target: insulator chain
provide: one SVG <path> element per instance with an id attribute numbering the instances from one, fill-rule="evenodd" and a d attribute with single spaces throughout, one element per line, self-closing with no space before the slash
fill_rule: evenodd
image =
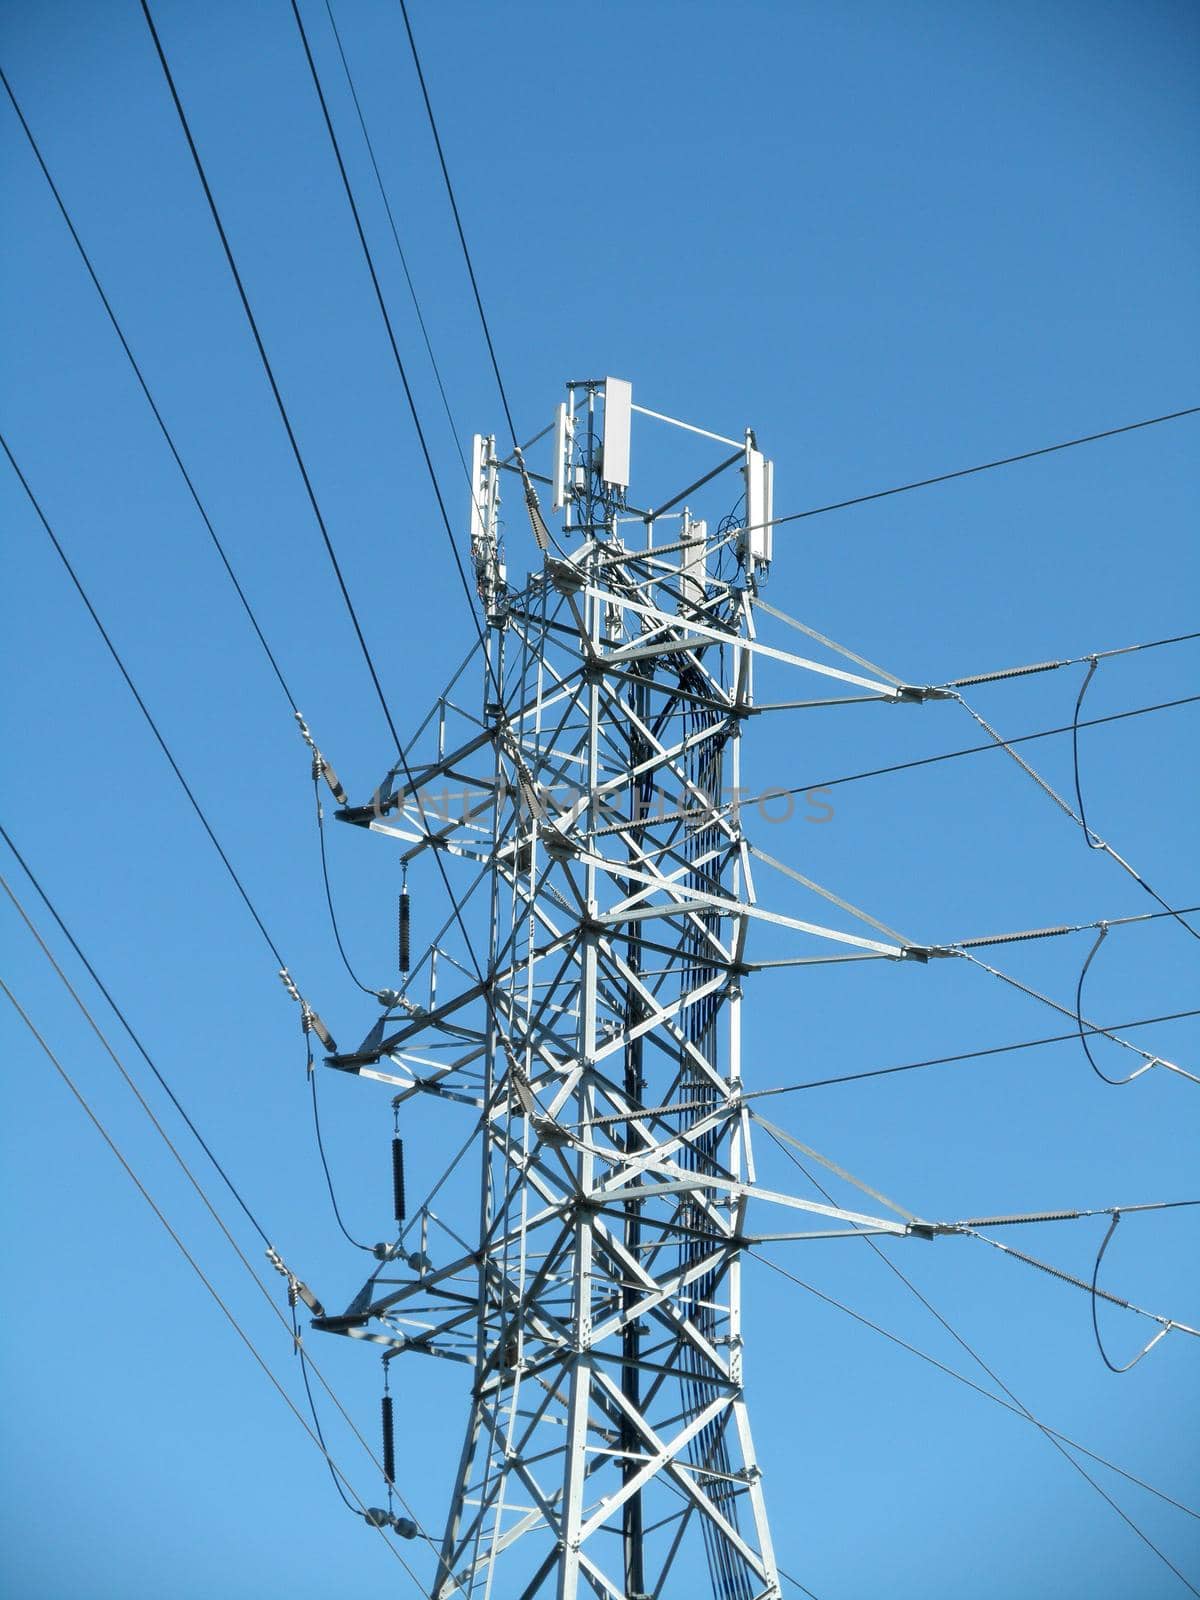
<path id="1" fill-rule="evenodd" d="M 324 778 L 338 803 L 343 806 L 348 805 L 348 797 L 334 770 L 318 748 L 304 719 L 300 712 L 296 710 L 295 715 L 301 736 L 312 752 L 312 775 L 314 779 Z"/>

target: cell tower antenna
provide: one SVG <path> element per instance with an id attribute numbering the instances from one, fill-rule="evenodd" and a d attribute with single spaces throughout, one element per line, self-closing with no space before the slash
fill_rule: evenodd
<path id="1" fill-rule="evenodd" d="M 475 438 L 469 535 L 485 635 L 432 710 L 401 768 L 390 772 L 368 806 L 343 808 L 342 819 L 402 842 L 406 873 L 414 880 L 433 850 L 462 885 L 456 903 L 357 1051 L 329 1057 L 328 1066 L 391 1084 L 400 1123 L 416 1126 L 425 1096 L 451 1102 L 478 1119 L 477 1242 L 467 1249 L 441 1207 L 397 1208 L 399 1236 L 347 1311 L 314 1325 L 385 1345 L 388 1357 L 435 1355 L 467 1364 L 472 1378 L 464 1438 L 432 1595 L 636 1599 L 697 1595 L 706 1580 L 719 1600 L 775 1600 L 781 1592 L 745 1394 L 741 1270 L 752 1205 L 781 1203 L 809 1229 L 773 1239 L 858 1230 L 909 1234 L 910 1215 L 878 1217 L 763 1190 L 756 1181 L 743 1087 L 742 1011 L 753 927 L 800 944 L 795 963 L 844 954 L 900 960 L 916 952 L 868 918 L 853 932 L 759 906 L 751 858 L 780 867 L 748 842 L 739 805 L 743 735 L 755 720 L 754 661 L 816 675 L 821 692 L 904 701 L 915 693 L 855 657 L 830 664 L 763 641 L 756 601 L 772 557 L 772 468 L 751 431 L 735 440 L 634 404 L 630 383 L 613 378 L 571 382 L 548 430 L 505 458 L 490 435 Z M 521 588 L 510 584 L 501 549 L 500 489 L 508 476 L 527 509 L 543 559 Z M 657 503 L 632 504 L 635 420 L 648 483 L 664 481 Z M 481 974 L 460 941 L 468 921 L 487 947 Z M 525 464 L 538 442 L 553 450 L 546 473 Z M 480 672 L 481 702 L 468 703 L 471 661 Z M 543 495 L 558 530 L 544 543 Z M 789 885 L 824 892 L 784 866 Z M 832 896 L 843 923 L 860 915 Z"/>

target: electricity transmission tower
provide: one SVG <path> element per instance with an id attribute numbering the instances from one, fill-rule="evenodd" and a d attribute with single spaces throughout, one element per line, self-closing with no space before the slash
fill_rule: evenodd
<path id="1" fill-rule="evenodd" d="M 385 1345 L 384 1363 L 424 1354 L 463 1362 L 472 1375 L 465 1436 L 431 1593 L 511 1600 L 693 1596 L 703 1560 L 718 1600 L 766 1600 L 781 1593 L 745 1396 L 741 1293 L 752 1202 L 779 1203 L 800 1226 L 771 1240 L 860 1231 L 912 1233 L 909 1213 L 880 1217 L 762 1189 L 755 1180 L 742 1046 L 743 984 L 753 971 L 832 959 L 898 959 L 923 953 L 749 842 L 741 746 L 765 711 L 850 698 L 914 699 L 919 693 L 816 634 L 816 657 L 763 641 L 761 627 L 800 628 L 760 596 L 772 553 L 772 470 L 751 432 L 733 441 L 635 406 L 626 381 L 572 382 L 549 430 L 549 472 L 535 475 L 519 451 L 501 460 L 493 437 L 475 439 L 470 542 L 481 607 L 480 639 L 368 806 L 344 808 L 342 818 L 402 842 L 405 879 L 433 861 L 452 897 L 444 922 L 414 962 L 408 958 L 408 887 L 401 893 L 401 982 L 361 1047 L 327 1064 L 390 1084 L 407 1132 L 420 1095 L 457 1102 L 475 1126 L 479 1167 L 477 1239 L 448 1225 L 438 1196 L 406 1216 L 398 1172 L 398 1239 L 347 1311 L 315 1325 Z M 501 543 L 500 484 L 511 481 L 544 555 L 523 587 L 509 583 Z M 824 899 L 847 931 L 760 905 L 755 885 L 764 867 Z M 661 446 L 644 482 L 668 481 L 657 503 L 633 504 L 631 468 L 634 423 Z M 754 664 L 803 675 L 815 699 L 755 704 Z M 770 937 L 772 959 L 750 959 L 755 929 Z"/>

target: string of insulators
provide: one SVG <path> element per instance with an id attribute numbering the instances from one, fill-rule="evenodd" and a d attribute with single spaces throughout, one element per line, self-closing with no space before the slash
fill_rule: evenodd
<path id="1" fill-rule="evenodd" d="M 394 1212 L 396 1222 L 404 1222 L 406 1215 L 406 1203 L 403 1142 L 401 1137 L 397 1136 L 392 1139 L 392 1164 Z"/>
<path id="2" fill-rule="evenodd" d="M 410 969 L 410 936 L 411 912 L 409 892 L 406 885 L 400 890 L 398 912 L 398 943 L 399 969 L 402 974 L 407 974 Z"/>
<path id="3" fill-rule="evenodd" d="M 395 1479 L 394 1427 L 393 1418 L 393 1400 L 390 1394 L 386 1393 L 382 1396 L 381 1407 L 382 1433 L 382 1453 L 384 1477 L 389 1485 L 394 1485 Z"/>

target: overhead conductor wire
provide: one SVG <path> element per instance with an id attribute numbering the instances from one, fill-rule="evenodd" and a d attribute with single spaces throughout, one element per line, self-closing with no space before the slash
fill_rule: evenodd
<path id="1" fill-rule="evenodd" d="M 1180 419 L 1200 414 L 1200 406 L 1194 406 L 1140 420 L 963 468 L 774 518 L 768 523 L 756 524 L 755 528 L 775 527 L 963 478 Z M 749 527 L 744 532 L 756 531 Z"/>
<path id="2" fill-rule="evenodd" d="M 1032 1413 L 983 1358 L 932 1304 L 871 1237 L 863 1234 L 864 1241 L 872 1251 L 920 1302 L 943 1328 L 1029 1421 L 1034 1424 L 1047 1440 L 1126 1524 L 1131 1530 L 1192 1594 L 1200 1597 L 1200 1593 L 1173 1562 L 1068 1450 L 1062 1441 Z M 785 1144 L 768 1128 L 769 1136 L 819 1193 L 832 1204 L 832 1198 L 824 1187 Z M 809 1287 L 769 1258 L 752 1249 L 751 1254 L 802 1287 Z"/>
<path id="3" fill-rule="evenodd" d="M 0 977 L 0 988 L 109 1148 L 125 1172 L 279 1395 L 324 1457 L 332 1473 L 341 1478 L 361 1509 L 359 1513 L 370 1523 L 365 1504 L 339 1469 L 316 1431 L 300 1411 L 256 1346 L 144 1185 L 109 1132 L 7 984 Z M 385 1546 L 402 1566 L 423 1595 L 429 1595 L 401 1553 L 386 1537 L 383 1528 L 378 1528 Z"/>
<path id="4" fill-rule="evenodd" d="M 138 383 L 186 487 L 284 696 L 307 738 L 304 721 L 291 688 L 240 581 L 170 431 L 63 198 L 5 74 L 0 68 L 0 77 L 38 164 Z M 345 955 L 333 908 L 322 832 L 321 853 L 327 900 L 336 942 L 352 978 L 359 983 Z M 321 816 L 318 802 L 318 823 Z"/>
<path id="5" fill-rule="evenodd" d="M 301 476 L 308 498 L 357 633 L 407 780 L 412 788 L 411 771 L 342 574 L 325 521 L 243 283 L 206 172 L 147 1 L 140 2 L 179 122 L 216 228 Z M 414 417 L 456 565 L 462 578 L 473 623 L 482 640 L 482 632 L 474 608 L 433 467 L 406 380 L 405 387 Z M 369 252 L 316 73 L 298 12 L 294 14 L 305 42 L 306 56 L 318 89 L 327 129 L 335 148 L 339 168 L 351 205 L 360 241 L 369 261 Z M 433 855 L 480 983 L 485 981 L 439 852 Z M 387 315 L 372 264 L 371 275 L 385 320 Z M 490 1010 L 493 1004 L 485 985 L 484 999 Z M 399 365 L 399 351 L 392 339 L 394 354 Z"/>
<path id="6" fill-rule="evenodd" d="M 384 182 L 350 65 L 346 54 L 330 0 L 325 0 L 325 7 L 370 161 L 409 292 L 447 420 L 464 473 L 470 480 L 470 471 L 461 443 L 439 365 L 436 357 Z"/>
<path id="7" fill-rule="evenodd" d="M 0 885 L 16 908 L 49 965 L 76 1004 L 154 1128 L 167 1147 L 237 1257 L 286 1330 L 288 1321 L 214 1206 L 202 1184 L 198 1180 L 146 1100 L 129 1071 L 52 954 L 33 921 L 7 881 L 0 874 Z M 0 827 L 3 837 L 80 960 L 176 1108 L 264 1242 L 273 1264 L 288 1276 L 290 1284 L 298 1282 L 283 1268 L 266 1232 L 178 1100 L 166 1078 L 67 927 L 30 866 L 19 853 L 9 834 Z M 310 1367 L 374 1465 L 382 1471 L 379 1461 L 326 1378 L 299 1340 L 297 1327 L 291 1328 L 293 1345 L 305 1366 L 305 1387 L 312 1399 L 306 1368 Z M 313 1421 L 323 1449 L 325 1440 L 313 1405 Z M 412 1517 L 411 1509 L 397 1488 L 401 1502 Z"/>
<path id="8" fill-rule="evenodd" d="M 143 12 L 229 267 L 249 326 L 338 585 L 385 719 L 398 749 L 400 740 L 393 717 L 318 501 L 257 323 L 165 55 L 147 0 L 141 0 Z"/>
<path id="9" fill-rule="evenodd" d="M 258 329 L 191 130 L 147 1 L 140 2 L 179 119 L 242 302 L 315 515 L 352 617 L 394 740 L 409 788 L 414 788 L 407 757 L 393 721 L 350 600 L 319 505 Z M 369 249 L 300 16 L 293 0 L 293 9 L 329 136 L 397 366 L 400 373 L 452 552 L 490 673 L 495 677 L 495 665 L 487 658 L 482 628 L 476 615 L 470 592 L 408 381 L 403 366 Z M 434 851 L 434 858 L 480 986 L 481 994 L 506 1055 L 510 1053 L 505 1033 L 451 884 L 440 852 Z"/>

